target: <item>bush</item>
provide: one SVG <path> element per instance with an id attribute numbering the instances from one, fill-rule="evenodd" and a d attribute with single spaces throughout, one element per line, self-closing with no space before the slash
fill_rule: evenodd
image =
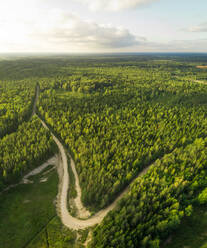
<path id="1" fill-rule="evenodd" d="M 199 194 L 198 198 L 198 202 L 201 204 L 203 204 L 207 203 L 207 188 L 206 188 Z"/>

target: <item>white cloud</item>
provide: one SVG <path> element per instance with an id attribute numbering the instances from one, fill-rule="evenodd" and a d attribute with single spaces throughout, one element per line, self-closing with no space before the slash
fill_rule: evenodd
<path id="1" fill-rule="evenodd" d="M 189 27 L 185 29 L 184 30 L 184 31 L 193 32 L 207 32 L 207 22 L 201 24 L 200 25 Z"/>
<path id="2" fill-rule="evenodd" d="M 55 44 L 57 46 L 59 44 L 68 50 L 71 46 L 83 50 L 85 47 L 89 50 L 104 49 L 116 49 L 139 45 L 139 43 L 144 42 L 145 39 L 141 37 L 137 37 L 130 33 L 127 29 L 114 27 L 107 25 L 100 25 L 93 22 L 89 22 L 82 20 L 78 17 L 74 15 L 70 14 L 61 14 L 54 22 L 54 14 L 53 17 L 53 23 L 55 24 L 50 27 L 46 27 L 43 29 L 36 28 L 36 29 L 32 34 L 33 37 L 38 38 L 51 44 Z"/>
<path id="3" fill-rule="evenodd" d="M 85 5 L 89 7 L 89 9 L 94 10 L 92 11 L 101 10 L 116 11 L 125 9 L 129 9 L 137 7 L 154 2 L 158 1 L 160 0 L 74 0 L 74 1 L 85 4 Z"/>
<path id="4" fill-rule="evenodd" d="M 30 23 L 34 23 L 35 17 L 37 13 L 37 10 L 35 6 L 35 0 L 26 1 L 24 0 L 12 1 L 14 0 L 8 0 L 6 1 L 2 1 L 0 5 L 0 52 L 6 52 L 16 50 L 17 47 L 25 47 L 25 43 L 28 41 L 28 34 L 32 28 Z"/>
<path id="5" fill-rule="evenodd" d="M 117 27 L 109 25 L 102 25 L 95 22 L 83 20 L 78 16 L 68 12 L 56 9 L 40 8 L 40 3 L 44 0 L 19 0 L 15 2 L 14 0 L 8 0 L 1 3 L 0 14 L 0 52 L 86 52 L 136 52 L 146 51 L 151 52 L 162 51 L 186 51 L 193 52 L 191 51 L 207 52 L 207 39 L 202 39 L 180 40 L 164 42 L 151 42 L 140 36 L 138 30 L 136 36 L 127 29 L 122 27 Z M 206 32 L 207 23 L 204 23 L 188 30 L 192 32 Z M 131 6 L 152 1 L 122 1 L 122 6 Z M 105 3 L 109 8 L 115 0 L 108 1 Z M 93 1 L 98 2 L 98 0 Z"/>
<path id="6" fill-rule="evenodd" d="M 1 31 L 0 34 L 0 51 L 3 46 L 5 51 L 11 50 L 12 51 L 43 51 L 47 52 L 51 51 L 62 52 L 81 52 L 104 51 L 118 51 L 121 49 L 138 45 L 146 41 L 144 38 L 135 36 L 126 29 L 118 27 L 114 27 L 109 25 L 101 25 L 94 22 L 85 21 L 76 15 L 57 9 L 46 11 L 39 11 L 37 15 L 28 15 L 26 19 L 21 19 L 20 16 L 13 18 L 10 15 L 10 18 L 0 18 Z"/>

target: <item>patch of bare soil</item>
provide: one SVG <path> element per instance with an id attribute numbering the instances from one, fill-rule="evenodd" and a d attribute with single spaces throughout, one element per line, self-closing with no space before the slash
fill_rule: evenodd
<path id="1" fill-rule="evenodd" d="M 207 64 L 206 66 L 202 65 L 198 66 L 196 66 L 196 68 L 203 69 L 207 69 Z"/>

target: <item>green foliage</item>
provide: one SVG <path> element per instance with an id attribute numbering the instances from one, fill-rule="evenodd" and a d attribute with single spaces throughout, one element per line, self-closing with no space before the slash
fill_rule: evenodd
<path id="1" fill-rule="evenodd" d="M 206 188 L 199 194 L 198 199 L 198 200 L 200 204 L 203 204 L 207 203 L 207 188 Z"/>
<path id="2" fill-rule="evenodd" d="M 191 216 L 191 215 L 193 211 L 193 209 L 192 205 L 189 205 L 189 206 L 185 208 L 185 215 L 187 216 Z"/>
<path id="3" fill-rule="evenodd" d="M 204 206 L 195 206 L 192 214 L 193 215 L 184 217 L 179 227 L 172 233 L 168 239 L 168 241 L 161 245 L 161 247 L 166 248 L 176 248 L 180 247 L 199 248 L 203 247 L 202 248 L 206 247 L 207 241 L 207 216 L 206 205 L 202 205 Z"/>
<path id="4" fill-rule="evenodd" d="M 56 215 L 56 211 L 54 203 L 54 200 L 57 194 L 58 186 L 58 178 L 57 174 L 54 170 L 47 174 L 43 176 L 43 173 L 39 175 L 34 176 L 30 179 L 34 182 L 29 184 L 21 184 L 0 195 L 0 247 L 5 248 L 23 247 L 27 247 L 27 244 L 37 236 L 38 234 L 52 218 Z M 43 183 L 40 182 L 43 177 L 47 177 L 47 181 Z"/>
<path id="5" fill-rule="evenodd" d="M 22 177 L 22 175 L 30 169 L 37 165 L 41 165 L 42 162 L 47 160 L 51 156 L 52 156 L 57 149 L 51 136 L 49 131 L 45 129 L 42 125 L 40 121 L 37 117 L 33 117 L 29 122 L 24 122 L 18 127 L 17 131 L 11 134 L 4 136 L 0 141 L 0 181 L 2 185 L 0 185 L 0 188 L 7 184 L 15 181 Z"/>
<path id="6" fill-rule="evenodd" d="M 45 248 L 49 247 L 56 248 L 73 248 L 74 243 L 76 238 L 76 233 L 63 226 L 58 217 L 54 217 L 47 225 L 32 241 L 26 248 Z"/>
<path id="7" fill-rule="evenodd" d="M 24 120 L 28 119 L 31 114 L 32 110 L 32 107 L 35 95 L 35 87 L 36 83 L 34 82 L 29 83 L 24 81 L 8 81 L 4 82 L 0 82 L 0 138 L 4 136 L 5 134 L 10 133 L 16 130 L 19 124 L 23 122 Z"/>
<path id="8" fill-rule="evenodd" d="M 27 170 L 52 154 L 54 144 L 51 139 L 49 132 L 43 129 L 39 121 L 34 119 L 28 122 L 34 97 L 34 88 L 38 81 L 41 91 L 38 112 L 46 121 L 68 149 L 75 160 L 81 184 L 83 201 L 93 210 L 102 208 L 111 202 L 138 174 L 142 169 L 155 161 L 155 164 L 145 177 L 137 179 L 132 185 L 129 193 L 119 204 L 117 209 L 109 213 L 100 226 L 96 227 L 91 247 L 160 247 L 162 241 L 181 224 L 183 219 L 189 218 L 193 215 L 194 204 L 199 198 L 202 203 L 206 193 L 202 190 L 207 187 L 207 178 L 205 164 L 206 159 L 207 115 L 207 87 L 202 82 L 207 79 L 207 70 L 196 69 L 196 66 L 207 62 L 207 56 L 189 55 L 119 55 L 115 56 L 109 55 L 84 57 L 80 56 L 69 57 L 31 58 L 20 59 L 9 61 L 0 61 L 0 138 L 0 187 L 17 179 Z M 34 241 L 31 247 L 73 247 L 76 238 L 73 232 L 65 230 L 57 219 L 53 219 Z M 198 242 L 197 248 L 203 244 Z M 72 189 L 71 194 L 76 194 Z M 86 236 L 84 231 L 83 240 Z"/>
<path id="9" fill-rule="evenodd" d="M 191 186 L 195 181 L 199 181 L 206 177 L 207 143 L 207 139 L 203 140 L 200 139 L 195 141 L 192 145 L 189 145 L 185 148 L 181 148 L 177 149 L 169 155 L 165 155 L 162 160 L 157 160 L 148 173 L 143 177 L 136 180 L 131 187 L 129 194 L 121 201 L 118 208 L 110 213 L 104 220 L 101 225 L 96 228 L 93 235 L 93 240 L 91 247 L 118 247 L 127 247 L 129 240 L 134 244 L 130 247 L 153 247 L 152 244 L 156 246 L 159 242 L 168 236 L 171 231 L 178 227 L 185 213 L 187 217 L 192 211 L 192 207 L 188 205 L 194 200 L 196 193 Z M 198 146 L 198 144 L 204 144 L 204 146 Z M 104 236 L 104 239 L 100 238 Z"/>
<path id="10" fill-rule="evenodd" d="M 39 113 L 62 140 L 72 154 L 76 163 L 82 189 L 84 203 L 92 208 L 101 208 L 107 205 L 143 168 L 172 150 L 176 147 L 180 147 L 192 142 L 197 138 L 207 136 L 207 129 L 206 108 L 203 104 L 193 103 L 193 99 L 197 99 L 200 95 L 207 94 L 207 88 L 202 85 L 197 85 L 176 80 L 171 81 L 171 73 L 165 70 L 124 67 L 119 67 L 103 68 L 85 68 L 83 75 L 82 68 L 77 69 L 84 79 L 92 84 L 99 77 L 107 80 L 113 84 L 107 88 L 104 83 L 101 91 L 96 90 L 82 94 L 73 93 L 69 86 L 65 91 L 59 82 L 51 89 L 45 89 L 45 84 L 39 83 L 43 90 L 39 103 Z M 82 81 L 80 74 L 79 79 L 80 87 Z M 65 81 L 70 82 L 70 75 Z"/>

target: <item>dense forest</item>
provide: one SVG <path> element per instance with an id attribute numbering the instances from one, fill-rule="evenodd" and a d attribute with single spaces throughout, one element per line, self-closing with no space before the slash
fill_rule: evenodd
<path id="1" fill-rule="evenodd" d="M 199 193 L 202 189 L 207 186 L 207 174 L 206 170 L 207 150 L 207 139 L 200 138 L 195 140 L 191 145 L 186 146 L 186 148 L 177 148 L 170 154 L 165 156 L 160 160 L 156 161 L 147 175 L 136 180 L 131 187 L 130 192 L 120 203 L 117 209 L 106 217 L 101 225 L 95 229 L 93 242 L 90 247 L 155 247 L 160 247 L 160 241 L 167 237 L 171 231 L 179 225 L 181 220 L 184 215 L 188 216 L 192 214 L 193 209 L 192 204 L 198 202 L 207 203 L 207 193 L 205 189 L 200 195 Z"/>
<path id="2" fill-rule="evenodd" d="M 26 78 L 20 79 L 20 80 L 13 78 L 10 81 L 8 73 L 6 78 L 1 77 L 0 88 L 0 189 L 2 189 L 6 186 L 19 180 L 27 172 L 37 165 L 46 160 L 54 154 L 57 149 L 51 136 L 49 131 L 45 130 L 37 117 L 33 115 L 35 100 L 37 92 L 38 81 Z M 6 67 L 4 73 L 8 72 L 10 68 L 10 63 L 7 71 Z"/>
<path id="3" fill-rule="evenodd" d="M 88 247 L 146 247 L 157 248 L 163 246 L 164 242 L 177 227 L 182 224 L 183 218 L 192 215 L 195 207 L 207 204 L 207 175 L 206 171 L 207 149 L 207 70 L 196 66 L 207 64 L 207 56 L 198 55 L 168 54 L 146 55 L 137 55 L 67 56 L 55 56 L 40 58 L 25 58 L 0 61 L 0 189 L 20 179 L 25 173 L 53 155 L 57 150 L 49 130 L 44 129 L 38 117 L 44 120 L 52 131 L 61 141 L 65 148 L 74 159 L 80 182 L 82 193 L 82 201 L 93 213 L 107 206 L 132 182 L 129 192 L 119 203 L 117 208 L 109 213 L 100 225 L 95 227 Z M 37 106 L 37 116 L 31 117 L 37 91 L 37 87 L 41 87 Z M 149 166 L 151 167 L 145 176 L 136 178 L 141 171 Z M 54 235 L 49 240 L 59 239 Z M 73 247 L 66 243 L 62 247 Z M 49 236 L 53 233 L 52 224 Z"/>
<path id="4" fill-rule="evenodd" d="M 4 186 L 8 184 L 16 181 L 24 175 L 24 173 L 45 161 L 54 154 L 57 149 L 51 136 L 49 131 L 44 128 L 41 123 L 39 119 L 35 116 L 28 122 L 23 122 L 18 128 L 16 132 L 4 136 L 0 141 L 0 189 Z"/>
<path id="5" fill-rule="evenodd" d="M 32 112 L 32 108 L 35 96 L 35 82 L 28 83 L 28 81 L 4 81 L 0 82 L 0 138 L 4 137 L 3 136 L 16 130 L 19 124 L 21 124 L 24 120 L 28 120 Z"/>
<path id="6" fill-rule="evenodd" d="M 73 77 L 52 84 L 52 89 L 45 90 L 41 95 L 39 103 L 39 113 L 53 129 L 66 145 L 73 155 L 77 166 L 83 192 L 83 200 L 86 205 L 101 208 L 105 206 L 137 175 L 140 170 L 165 154 L 171 152 L 175 148 L 191 143 L 196 138 L 207 136 L 206 122 L 207 111 L 205 107 L 207 90 L 206 86 L 179 80 L 170 80 L 171 75 L 165 71 L 150 70 L 131 68 L 122 69 L 118 67 L 112 70 L 98 69 L 89 70 L 87 78 L 77 78 L 75 82 Z M 103 72 L 103 83 L 98 87 L 94 85 Z M 84 85 L 91 80 L 91 89 Z M 150 75 L 154 76 L 149 81 Z M 44 84 L 39 85 L 44 89 Z M 136 80 L 135 75 L 139 75 Z"/>

